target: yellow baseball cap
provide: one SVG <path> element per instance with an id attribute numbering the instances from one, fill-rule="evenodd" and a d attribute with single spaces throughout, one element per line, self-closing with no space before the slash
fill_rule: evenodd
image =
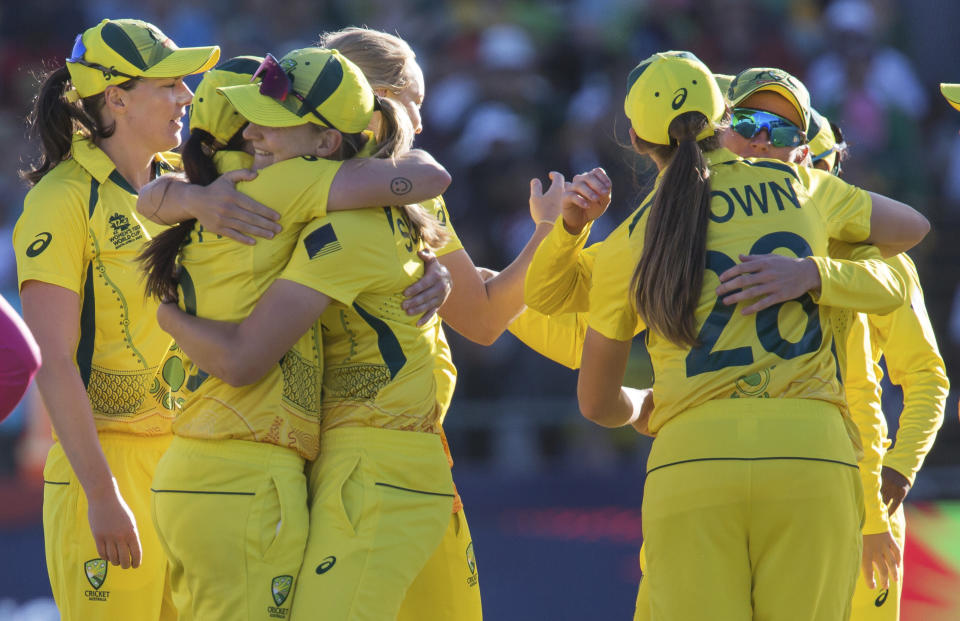
<path id="1" fill-rule="evenodd" d="M 715 73 L 714 77 L 722 93 L 726 94 L 735 76 L 728 74 L 721 74 Z"/>
<path id="2" fill-rule="evenodd" d="M 802 82 L 785 71 L 774 68 L 750 68 L 736 75 L 728 88 L 727 95 L 728 100 L 735 107 L 755 92 L 767 90 L 775 92 L 786 98 L 796 108 L 803 123 L 802 129 L 806 132 L 810 124 L 810 112 L 811 106 L 809 92 Z"/>
<path id="3" fill-rule="evenodd" d="M 374 110 L 374 94 L 361 70 L 337 50 L 311 47 L 291 51 L 278 61 L 268 54 L 256 76 L 261 82 L 246 85 L 223 87 L 218 89 L 248 121 L 268 127 L 289 127 L 311 123 L 336 129 L 346 133 L 362 132 L 368 126 Z"/>
<path id="4" fill-rule="evenodd" d="M 218 46 L 179 48 L 154 25 L 137 19 L 104 20 L 77 36 L 71 56 L 66 62 L 73 86 L 81 98 L 101 93 L 110 85 L 120 84 L 132 78 L 171 78 L 200 73 L 214 66 L 219 58 L 220 51 Z"/>
<path id="5" fill-rule="evenodd" d="M 206 131 L 222 144 L 226 144 L 247 122 L 217 89 L 229 86 L 246 85 L 251 82 L 255 73 L 263 61 L 263 57 L 249 56 L 239 56 L 228 60 L 205 73 L 195 92 L 190 109 L 190 130 L 199 129 Z"/>
<path id="6" fill-rule="evenodd" d="M 821 159 L 827 162 L 829 170 L 834 170 L 838 154 L 838 146 L 834 132 L 828 119 L 811 107 L 810 114 L 810 121 L 808 133 L 808 145 L 812 161 L 816 162 Z"/>
<path id="7" fill-rule="evenodd" d="M 950 104 L 952 106 L 958 110 L 960 110 L 960 84 L 940 83 L 940 91 Z"/>
<path id="8" fill-rule="evenodd" d="M 692 53 L 684 51 L 667 51 L 650 56 L 631 71 L 627 81 L 627 92 L 624 109 L 637 136 L 643 140 L 656 144 L 667 145 L 671 144 L 668 128 L 673 119 L 686 112 L 702 112 L 709 121 L 707 128 L 697 136 L 698 140 L 705 138 L 714 132 L 725 111 L 724 98 L 710 70 Z"/>

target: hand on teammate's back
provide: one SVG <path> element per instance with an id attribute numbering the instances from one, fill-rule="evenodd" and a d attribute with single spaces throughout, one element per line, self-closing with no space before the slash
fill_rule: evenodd
<path id="1" fill-rule="evenodd" d="M 190 186 L 197 189 L 191 192 L 185 192 L 185 208 L 205 230 L 250 245 L 255 243 L 254 236 L 269 239 L 281 230 L 278 213 L 235 189 L 236 182 L 249 181 L 256 178 L 256 172 L 245 169 L 226 172 L 208 186 Z"/>
<path id="2" fill-rule="evenodd" d="M 721 283 L 715 291 L 723 300 L 725 305 L 734 305 L 746 300 L 757 300 L 741 311 L 743 315 L 752 314 L 778 303 L 798 298 L 808 291 L 820 289 L 821 284 L 819 272 L 814 262 L 809 259 L 794 258 L 773 254 L 764 255 L 739 255 L 740 263 L 720 274 L 719 279 Z"/>
<path id="3" fill-rule="evenodd" d="M 121 495 L 114 479 L 112 489 L 105 490 L 99 495 L 88 495 L 88 518 L 99 557 L 124 569 L 140 567 L 142 551 L 135 517 Z"/>
<path id="4" fill-rule="evenodd" d="M 417 322 L 418 327 L 426 324 L 444 303 L 452 290 L 452 279 L 449 271 L 439 262 L 434 254 L 427 250 L 420 250 L 418 255 L 424 263 L 424 275 L 415 283 L 406 288 L 403 293 L 408 299 L 404 300 L 401 305 L 409 316 L 423 313 L 423 317 Z"/>
<path id="5" fill-rule="evenodd" d="M 610 203 L 612 195 L 612 182 L 604 170 L 598 167 L 588 172 L 574 176 L 573 181 L 565 184 L 562 200 L 562 213 L 566 230 L 572 234 L 579 234 L 586 224 L 600 217 L 606 210 Z"/>

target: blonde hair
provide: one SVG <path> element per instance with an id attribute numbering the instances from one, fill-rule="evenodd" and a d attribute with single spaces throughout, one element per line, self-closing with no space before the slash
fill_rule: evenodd
<path id="1" fill-rule="evenodd" d="M 410 85 L 411 78 L 411 66 L 416 66 L 416 56 L 409 44 L 397 36 L 384 32 L 367 28 L 350 27 L 334 32 L 326 32 L 320 35 L 317 45 L 329 49 L 335 49 L 359 67 L 373 90 L 384 89 L 397 96 Z M 380 129 L 376 137 L 379 149 L 371 156 L 377 158 L 393 158 L 411 149 L 414 136 L 413 129 L 399 105 L 388 99 L 380 99 L 381 117 Z M 436 249 L 442 247 L 449 238 L 449 234 L 439 222 L 419 205 L 403 205 L 403 209 L 417 235 L 430 247 Z"/>
<path id="2" fill-rule="evenodd" d="M 386 89 L 397 95 L 407 87 L 411 79 L 410 66 L 416 64 L 416 56 L 409 44 L 401 38 L 382 31 L 364 28 L 349 27 L 335 32 L 326 32 L 320 35 L 318 45 L 325 48 L 338 50 L 361 69 L 373 90 Z"/>

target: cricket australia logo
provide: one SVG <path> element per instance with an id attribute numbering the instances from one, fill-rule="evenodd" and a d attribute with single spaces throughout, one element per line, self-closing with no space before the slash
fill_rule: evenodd
<path id="1" fill-rule="evenodd" d="M 87 560 L 84 564 L 85 574 L 93 589 L 98 590 L 105 581 L 107 572 L 107 562 L 103 559 L 98 559 Z"/>
<path id="2" fill-rule="evenodd" d="M 92 589 L 84 591 L 84 595 L 91 601 L 99 601 L 106 602 L 109 597 L 109 591 L 100 590 L 106 579 L 108 566 L 106 560 L 98 558 L 89 560 L 84 563 L 84 573 Z"/>
<path id="3" fill-rule="evenodd" d="M 268 611 L 270 618 L 282 619 L 286 619 L 290 609 L 282 606 L 289 596 L 293 581 L 292 575 L 282 575 L 273 578 L 271 586 L 271 593 L 276 606 L 268 606 Z"/>
<path id="4" fill-rule="evenodd" d="M 477 565 L 472 540 L 466 548 L 466 560 L 468 569 L 470 574 L 467 579 L 468 586 L 474 586 L 478 584 Z"/>
<path id="5" fill-rule="evenodd" d="M 120 248 L 134 241 L 141 239 L 143 235 L 139 226 L 132 226 L 129 220 L 125 215 L 118 213 L 114 213 L 108 220 L 112 229 L 112 233 L 110 239 L 115 248 Z"/>
<path id="6" fill-rule="evenodd" d="M 284 575 L 273 578 L 271 589 L 274 600 L 277 606 L 281 606 L 284 603 L 288 596 L 292 585 L 292 576 L 288 575 Z"/>

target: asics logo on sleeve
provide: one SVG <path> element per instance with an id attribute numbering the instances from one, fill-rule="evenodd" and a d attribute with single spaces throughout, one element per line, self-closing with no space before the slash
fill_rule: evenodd
<path id="1" fill-rule="evenodd" d="M 27 257 L 34 258 L 43 252 L 47 247 L 52 239 L 52 234 L 48 232 L 42 232 L 36 235 L 37 239 L 28 246 L 25 252 Z"/>
<path id="2" fill-rule="evenodd" d="M 886 601 L 889 594 L 889 589 L 884 589 L 877 597 L 874 603 L 876 608 L 882 607 Z"/>
<path id="3" fill-rule="evenodd" d="M 317 566 L 316 570 L 316 574 L 321 575 L 325 573 L 331 569 L 335 565 L 336 561 L 336 556 L 328 556 Z"/>

